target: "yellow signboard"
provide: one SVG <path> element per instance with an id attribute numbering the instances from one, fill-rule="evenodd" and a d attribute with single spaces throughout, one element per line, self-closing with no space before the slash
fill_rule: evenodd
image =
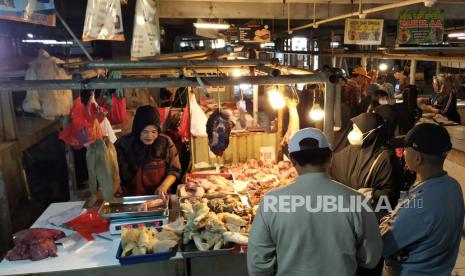
<path id="1" fill-rule="evenodd" d="M 367 45 L 381 45 L 383 29 L 384 20 L 380 19 L 346 19 L 345 25 L 344 44 Z"/>

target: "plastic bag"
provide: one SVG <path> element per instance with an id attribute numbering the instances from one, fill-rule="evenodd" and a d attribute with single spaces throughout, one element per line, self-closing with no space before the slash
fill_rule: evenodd
<path id="1" fill-rule="evenodd" d="M 153 0 L 137 0 L 135 14 L 133 37 L 131 49 L 131 58 L 138 58 L 154 56 L 160 54 L 160 29 L 158 13 L 156 6 L 156 2 Z"/>
<path id="2" fill-rule="evenodd" d="M 67 144 L 73 147 L 78 149 L 84 147 L 88 147 L 98 139 L 102 139 L 102 134 L 98 123 L 96 119 L 91 117 L 87 111 L 86 107 L 82 103 L 79 97 L 75 101 L 73 106 L 71 109 L 70 117 L 71 121 L 69 125 L 65 129 L 59 133 L 59 139 L 63 140 Z"/>
<path id="3" fill-rule="evenodd" d="M 124 41 L 123 24 L 122 20 L 120 0 L 88 0 L 87 5 L 83 34 L 83 41 L 102 40 L 109 40 Z"/>
<path id="4" fill-rule="evenodd" d="M 190 106 L 191 125 L 190 128 L 191 134 L 198 137 L 203 136 L 203 137 L 207 136 L 206 127 L 206 126 L 208 119 L 204 112 L 198 104 L 196 100 L 195 96 L 192 92 L 190 95 L 190 102 L 189 100 Z"/>
<path id="5" fill-rule="evenodd" d="M 101 218 L 96 210 L 87 210 L 86 212 L 66 223 L 65 224 L 66 227 L 69 227 L 76 231 L 88 240 L 94 240 L 91 233 L 100 233 L 105 232 L 109 230 L 109 220 Z"/>

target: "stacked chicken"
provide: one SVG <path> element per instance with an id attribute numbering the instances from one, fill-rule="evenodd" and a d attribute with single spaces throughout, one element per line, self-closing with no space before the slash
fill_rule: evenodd
<path id="1" fill-rule="evenodd" d="M 203 178 L 190 178 L 186 179 L 186 184 L 181 186 L 179 189 L 179 195 L 181 198 L 188 197 L 202 197 L 206 195 L 218 195 L 222 196 L 226 194 L 232 193 L 234 190 L 232 181 L 218 175 L 213 175 Z"/>
<path id="2" fill-rule="evenodd" d="M 225 247 L 229 242 L 244 245 L 248 244 L 248 233 L 250 226 L 249 221 L 243 219 L 238 215 L 230 213 L 216 213 L 209 208 L 208 203 L 208 199 L 199 199 L 191 198 L 180 203 L 183 215 L 186 220 L 183 236 L 183 244 L 188 244 L 192 239 L 198 250 L 203 251 L 212 250 L 218 250 Z"/>
<path id="3" fill-rule="evenodd" d="M 248 183 L 246 188 L 240 192 L 248 194 L 251 203 L 255 205 L 258 204 L 266 192 L 272 189 L 290 184 L 297 177 L 297 173 L 295 169 L 289 161 L 281 161 L 277 163 L 267 162 L 252 159 L 242 164 L 231 165 L 226 169 L 234 175 L 235 180 L 245 181 Z"/>
<path id="4" fill-rule="evenodd" d="M 145 227 L 139 229 L 135 228 L 123 228 L 121 236 L 121 241 L 122 251 L 121 256 L 135 256 L 156 253 L 166 252 L 177 245 L 184 228 L 184 219 L 181 217 L 173 223 L 163 226 L 163 230 L 159 232 L 159 231 L 153 228 L 149 229 Z"/>

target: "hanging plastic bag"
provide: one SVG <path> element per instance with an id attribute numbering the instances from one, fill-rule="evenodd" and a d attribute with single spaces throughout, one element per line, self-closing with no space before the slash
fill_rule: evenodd
<path id="1" fill-rule="evenodd" d="M 158 13 L 156 6 L 156 2 L 153 0 L 137 0 L 136 6 L 134 27 L 132 44 L 131 49 L 131 57 L 136 59 L 139 58 L 154 56 L 160 54 L 160 29 Z"/>
<path id="2" fill-rule="evenodd" d="M 83 34 L 83 41 L 102 40 L 108 40 L 123 41 L 125 40 L 123 30 L 123 26 L 120 0 L 88 0 L 87 5 Z"/>
<path id="3" fill-rule="evenodd" d="M 46 90 L 28 90 L 23 104 L 23 108 L 26 112 L 35 113 L 39 113 L 43 118 L 52 120 L 59 116 L 68 115 L 71 107 L 73 105 L 72 92 L 71 90 L 54 90 L 50 91 Z M 48 52 L 44 50 L 40 50 L 38 56 L 30 62 L 28 71 L 26 71 L 25 80 L 64 80 L 69 79 L 72 77 L 66 73 L 66 71 L 58 66 L 59 63 L 63 63 L 63 61 L 55 57 L 50 56 Z"/>
<path id="4" fill-rule="evenodd" d="M 179 125 L 178 130 L 179 135 L 181 136 L 184 141 L 190 140 L 189 139 L 189 110 L 187 106 L 183 108 L 183 111 Z"/>
<path id="5" fill-rule="evenodd" d="M 204 137 L 207 136 L 206 127 L 206 126 L 208 119 L 204 112 L 198 104 L 196 100 L 195 95 L 191 92 L 189 101 L 190 105 L 190 109 L 191 123 L 190 130 L 192 135 L 200 137 L 200 136 Z"/>
<path id="6" fill-rule="evenodd" d="M 59 139 L 63 140 L 67 144 L 73 147 L 78 149 L 83 147 L 87 147 L 94 143 L 96 134 L 94 130 L 94 124 L 89 115 L 85 107 L 82 103 L 79 97 L 75 101 L 73 107 L 72 106 L 70 116 L 71 122 L 65 129 L 59 133 Z"/>

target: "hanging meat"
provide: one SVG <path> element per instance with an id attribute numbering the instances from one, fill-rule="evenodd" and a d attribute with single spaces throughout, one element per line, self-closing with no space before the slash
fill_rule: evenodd
<path id="1" fill-rule="evenodd" d="M 50 256 L 55 258 L 57 255 L 57 248 L 55 244 L 55 241 L 66 236 L 62 231 L 52 229 L 40 228 L 32 228 L 30 229 L 23 230 L 14 234 L 13 239 L 15 245 L 13 249 L 9 250 L 6 255 L 6 259 L 10 261 L 22 260 L 29 259 L 33 261 L 36 261 L 44 259 Z"/>
<path id="2" fill-rule="evenodd" d="M 229 144 L 229 139 L 231 131 L 233 127 L 233 123 L 230 120 L 228 114 L 218 109 L 212 113 L 207 122 L 206 128 L 207 130 L 209 145 L 210 149 L 214 154 L 218 156 L 222 156 Z"/>

